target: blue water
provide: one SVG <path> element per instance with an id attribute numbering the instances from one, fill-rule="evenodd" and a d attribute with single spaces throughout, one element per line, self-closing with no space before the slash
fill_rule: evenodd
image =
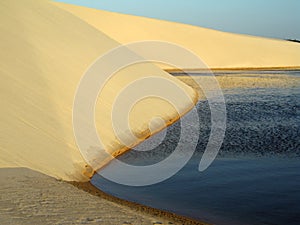
<path id="1" fill-rule="evenodd" d="M 173 212 L 207 222 L 217 224 L 300 224 L 300 109 L 300 88 L 271 89 L 264 88 L 260 89 L 237 89 L 224 91 L 226 103 L 228 118 L 225 140 L 217 158 L 209 168 L 203 172 L 198 171 L 199 162 L 208 140 L 210 129 L 210 112 L 207 102 L 200 102 L 197 107 L 200 118 L 200 129 L 201 133 L 196 152 L 191 160 L 183 169 L 170 179 L 154 185 L 143 187 L 131 187 L 113 183 L 98 175 L 94 176 L 92 183 L 104 191 L 118 197 L 157 208 Z M 131 151 L 119 159 L 134 165 L 146 165 L 160 161 L 172 152 L 177 143 L 180 130 L 180 121 L 169 128 L 163 142 L 155 150 L 148 152 Z M 286 72 L 294 76 L 299 76 L 299 71 Z"/>

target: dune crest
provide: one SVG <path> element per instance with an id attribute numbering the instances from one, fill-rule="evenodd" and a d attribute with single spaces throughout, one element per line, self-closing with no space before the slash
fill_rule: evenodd
<path id="1" fill-rule="evenodd" d="M 172 22 L 111 12 L 62 3 L 54 2 L 54 4 L 72 13 L 108 35 L 120 43 L 124 43 L 147 40 L 158 40 L 170 42 L 184 47 L 192 51 L 206 63 L 211 68 L 281 68 L 300 67 L 300 44 L 287 41 L 228 33 L 200 27 Z M 169 67 L 163 66 L 164 69 L 170 69 Z M 185 68 L 188 69 L 198 69 L 196 68 Z"/>
<path id="2" fill-rule="evenodd" d="M 60 179 L 72 181 L 86 181 L 93 173 L 86 158 L 84 159 L 77 146 L 72 127 L 72 110 L 75 93 L 80 80 L 86 70 L 95 59 L 119 44 L 100 31 L 73 15 L 45 0 L 38 1 L 34 0 L 0 0 L 0 16 L 1 20 L 0 37 L 1 110 L 0 115 L 1 120 L 0 167 L 26 167 Z M 151 75 L 169 80 L 182 87 L 191 98 L 196 102 L 196 94 L 192 89 L 152 64 L 141 64 L 119 71 L 107 84 L 100 94 L 96 107 L 97 130 L 105 141 L 105 149 L 98 150 L 96 159 L 100 167 L 111 159 L 101 152 L 105 150 L 114 155 L 120 154 L 127 149 L 118 142 L 110 124 L 113 101 L 123 87 L 139 78 Z M 137 104 L 130 117 L 130 124 L 139 132 L 142 139 L 149 135 L 147 131 L 149 120 L 154 116 L 162 117 L 167 121 L 181 116 L 168 104 L 154 98 L 146 99 L 152 106 L 143 108 L 146 103 Z M 188 102 L 182 102 L 181 108 L 188 110 L 192 105 Z M 117 115 L 122 116 L 122 109 Z"/>

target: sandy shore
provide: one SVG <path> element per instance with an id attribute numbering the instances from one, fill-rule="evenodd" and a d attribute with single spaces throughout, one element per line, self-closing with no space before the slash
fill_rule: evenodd
<path id="1" fill-rule="evenodd" d="M 128 202 L 119 199 L 105 194 L 92 186 L 90 183 L 79 183 L 73 184 L 64 182 L 25 168 L 4 168 L 0 170 L 0 219 L 2 225 L 11 224 L 17 225 L 36 224 L 103 224 L 107 225 L 128 224 L 146 225 L 161 224 L 204 224 L 169 213 L 164 212 Z"/>
<path id="2" fill-rule="evenodd" d="M 136 64 L 119 70 L 113 78 L 107 80 L 98 97 L 98 102 L 86 95 L 82 95 L 80 111 L 74 110 L 74 99 L 83 75 L 95 59 L 123 43 L 145 40 L 158 40 L 172 42 L 194 51 L 212 68 L 269 67 L 299 67 L 300 45 L 296 43 L 232 34 L 186 25 L 95 10 L 42 0 L 8 0 L 0 0 L 0 15 L 1 21 L 0 34 L 0 50 L 1 97 L 2 107 L 0 113 L 1 120 L 0 165 L 1 190 L 0 205 L 0 224 L 164 224 L 199 224 L 185 218 L 121 200 L 107 195 L 95 189 L 88 183 L 66 183 L 50 177 L 59 178 L 66 181 L 88 181 L 93 172 L 91 166 L 95 169 L 104 165 L 113 158 L 105 150 L 113 155 L 120 155 L 125 146 L 116 136 L 111 117 L 117 99 L 124 88 L 139 80 L 147 80 L 151 73 L 151 82 L 136 86 L 135 91 L 129 92 L 129 99 L 135 100 L 135 92 L 150 97 L 142 101 L 137 101 L 129 114 L 125 109 L 130 103 L 120 100 L 120 110 L 115 110 L 117 119 L 127 114 L 132 133 L 138 134 L 140 139 L 129 136 L 127 126 L 120 126 L 119 131 L 129 147 L 164 127 L 159 122 L 151 134 L 149 124 L 153 116 L 163 118 L 165 124 L 173 123 L 188 110 L 192 107 L 197 94 L 194 90 L 153 64 L 146 63 Z M 220 78 L 221 88 L 250 87 L 260 85 L 269 85 L 269 79 L 264 80 L 246 77 Z M 99 147 L 97 135 L 90 135 L 84 110 L 96 102 L 94 115 L 102 115 L 95 118 L 97 131 L 103 142 Z M 189 99 L 180 94 L 171 100 L 172 105 L 147 93 L 171 94 L 174 97 L 177 92 L 179 87 Z M 78 141 L 74 137 L 74 121 L 83 123 L 79 137 L 84 144 L 84 148 L 79 150 Z M 292 85 L 299 81 L 273 77 L 273 83 L 282 85 L 284 81 Z M 82 83 L 87 87 L 103 83 L 91 79 Z M 107 58 L 107 65 L 114 65 L 116 58 Z M 140 58 L 128 49 L 126 55 L 135 58 Z M 97 87 L 85 91 L 98 94 Z M 24 167 L 33 169 L 7 169 L 7 167 Z M 180 79 L 193 86 L 185 77 Z M 77 112 L 76 120 L 72 112 Z M 96 78 L 98 71 L 93 69 Z M 176 105 L 180 110 L 175 109 L 172 104 Z M 186 68 L 195 68 L 194 64 Z M 151 89 L 144 90 L 148 85 Z M 174 85 L 164 85 L 170 83 Z"/>
<path id="3" fill-rule="evenodd" d="M 220 75 L 216 76 L 216 80 L 218 81 L 219 85 L 222 90 L 233 90 L 237 88 L 241 88 L 245 89 L 252 88 L 291 88 L 300 86 L 300 77 L 290 76 L 283 73 L 282 74 L 276 71 L 272 74 L 263 74 L 265 73 L 258 74 L 254 74 L 249 71 L 249 74 L 245 73 L 241 75 L 242 74 L 232 74 Z M 205 83 L 209 78 L 208 77 L 199 75 L 190 77 L 191 76 L 184 76 L 173 74 L 177 76 L 176 77 L 185 83 L 190 86 L 196 91 L 198 92 L 200 99 L 205 99 L 205 95 L 201 89 L 198 85 L 198 83 Z"/>

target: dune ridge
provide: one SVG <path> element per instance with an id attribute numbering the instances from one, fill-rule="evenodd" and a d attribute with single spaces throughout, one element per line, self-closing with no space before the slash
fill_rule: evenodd
<path id="1" fill-rule="evenodd" d="M 86 70 L 94 60 L 112 48 L 120 45 L 105 34 L 68 12 L 54 5 L 49 0 L 12 0 L 8 1 L 0 0 L 0 16 L 1 20 L 0 37 L 1 110 L 0 115 L 1 132 L 0 153 L 0 167 L 26 167 L 59 179 L 82 182 L 89 180 L 94 171 L 90 167 L 89 163 L 96 160 L 99 168 L 113 158 L 101 153 L 106 151 L 114 155 L 121 154 L 120 149 L 125 151 L 115 135 L 111 124 L 111 116 L 113 102 L 123 87 L 138 79 L 151 75 L 172 82 L 184 90 L 189 97 L 195 102 L 197 98 L 196 93 L 189 87 L 152 64 L 146 63 L 132 66 L 117 72 L 100 93 L 96 106 L 96 117 L 97 131 L 104 141 L 104 149 L 96 149 L 98 155 L 91 154 L 90 158 L 84 158 L 79 150 L 73 133 L 72 120 L 72 110 L 75 93 L 80 80 Z M 147 132 L 149 121 L 154 116 L 158 116 L 164 119 L 166 123 L 181 116 L 174 108 L 167 103 L 155 98 L 150 98 L 136 105 L 130 116 L 130 123 L 134 132 L 140 133 L 140 141 L 152 134 Z M 180 98 L 182 111 L 186 111 L 194 105 Z M 117 116 L 122 116 L 124 112 L 120 111 Z M 148 102 L 152 107 L 144 107 Z M 165 126 L 156 127 L 157 130 L 161 129 Z M 171 88 L 165 91 L 175 91 Z"/>
<path id="2" fill-rule="evenodd" d="M 229 33 L 190 25 L 154 19 L 117 13 L 57 2 L 52 3 L 70 12 L 108 35 L 120 43 L 127 43 L 136 41 L 153 40 L 159 40 L 173 43 L 184 47 L 193 52 L 199 57 L 211 68 L 269 68 L 300 68 L 300 44 L 281 40 Z M 163 64 L 162 69 L 169 69 L 171 68 Z M 195 70 L 200 68 L 191 68 Z"/>

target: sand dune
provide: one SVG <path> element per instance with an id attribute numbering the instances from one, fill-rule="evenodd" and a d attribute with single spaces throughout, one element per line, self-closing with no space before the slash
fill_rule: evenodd
<path id="1" fill-rule="evenodd" d="M 93 9 L 72 5 L 61 3 L 53 3 L 56 5 L 74 14 L 119 42 L 124 43 L 147 40 L 160 40 L 174 43 L 182 46 L 192 51 L 196 54 L 211 68 L 243 68 L 276 67 L 300 67 L 300 45 L 296 43 L 279 40 L 256 37 L 229 33 L 188 25 L 135 16 L 116 13 Z M 163 68 L 168 69 L 165 65 Z"/>
<path id="2" fill-rule="evenodd" d="M 84 150 L 88 155 L 82 155 L 75 141 L 72 123 L 72 111 L 74 98 L 80 79 L 94 60 L 111 49 L 120 45 L 116 40 L 122 43 L 153 39 L 173 42 L 194 51 L 211 67 L 217 68 L 242 67 L 293 67 L 300 66 L 300 45 L 296 43 L 237 35 L 181 24 L 107 12 L 43 0 L 6 1 L 1 0 L 0 9 L 1 24 L 0 32 L 1 110 L 1 118 L 0 167 L 27 167 L 57 178 L 68 180 L 83 181 L 88 180 L 93 171 L 90 166 L 97 170 L 113 158 L 107 155 L 106 151 L 115 156 L 122 153 L 172 122 L 176 120 L 191 108 L 197 99 L 197 94 L 189 87 L 154 65 L 147 63 L 131 66 L 117 72 L 106 84 L 99 95 L 95 109 L 97 131 L 103 142 L 103 146 L 89 144 Z M 173 106 L 164 100 L 154 97 L 150 97 L 137 102 L 128 115 L 125 109 L 129 103 L 125 101 L 121 102 L 121 106 L 115 115 L 119 121 L 128 120 L 131 130 L 139 138 L 132 138 L 124 127 L 118 127 L 118 131 L 122 136 L 122 140 L 116 136 L 111 116 L 119 92 L 139 79 L 147 78 L 150 74 L 153 78 L 150 85 L 139 86 L 130 94 L 132 98 L 137 94 L 142 95 L 156 88 L 172 94 L 180 110 L 176 110 Z M 173 94 L 178 92 L 174 86 L 166 87 L 162 80 L 170 82 L 185 92 L 189 99 Z M 153 129 L 150 122 L 154 116 L 163 118 L 165 124 L 157 123 Z M 88 134 L 84 141 L 90 143 Z M 113 60 L 107 64 L 114 64 Z M 128 51 L 130 55 L 135 54 Z"/>
<path id="3" fill-rule="evenodd" d="M 105 149 L 112 154 L 119 154 L 126 150 L 114 134 L 111 124 L 111 114 L 114 99 L 118 96 L 120 89 L 140 78 L 150 75 L 172 82 L 185 91 L 196 102 L 196 96 L 193 90 L 157 67 L 150 64 L 142 64 L 121 70 L 110 80 L 100 94 L 96 106 L 96 122 L 99 135 L 104 141 L 104 147 L 97 150 L 97 155 L 91 154 L 90 158 L 83 158 L 76 144 L 72 126 L 72 112 L 73 102 L 77 87 L 82 76 L 91 63 L 99 56 L 119 44 L 100 31 L 80 19 L 45 0 L 19 0 L 0 0 L 0 16 L 1 20 L 0 33 L 0 68 L 1 80 L 0 84 L 1 102 L 0 123 L 1 127 L 0 146 L 0 167 L 27 167 L 51 176 L 65 180 L 82 181 L 88 180 L 93 171 L 85 169 L 87 165 L 96 160 L 98 168 L 111 159 L 104 153 Z M 164 101 L 154 98 L 149 98 L 136 104 L 130 115 L 130 124 L 134 132 L 140 134 L 140 139 L 128 144 L 135 144 L 150 135 L 148 126 L 150 119 L 154 116 L 163 117 L 167 122 L 180 116 L 172 106 Z M 179 96 L 182 112 L 187 110 L 193 105 Z M 127 112 L 120 110 L 117 114 L 120 118 Z M 144 93 L 141 86 L 139 93 Z M 162 129 L 162 124 L 155 129 Z M 168 88 L 166 92 L 175 90 Z M 121 132 L 127 132 L 121 128 Z M 158 82 L 154 81 L 153 86 Z"/>

